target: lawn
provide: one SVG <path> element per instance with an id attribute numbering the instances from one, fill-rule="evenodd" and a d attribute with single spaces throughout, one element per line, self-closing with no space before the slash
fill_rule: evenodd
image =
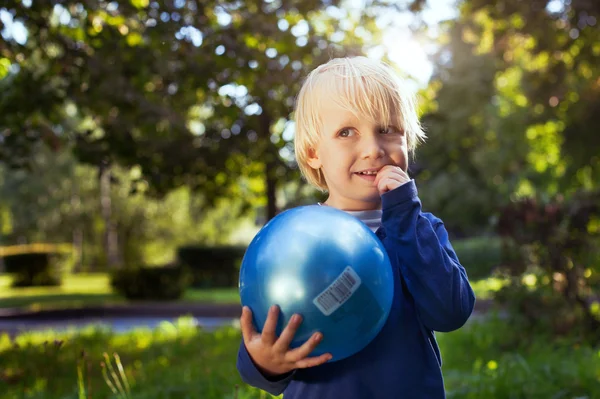
<path id="1" fill-rule="evenodd" d="M 11 340 L 7 335 L 0 335 L 0 398 L 94 399 L 101 398 L 193 398 L 246 399 L 271 397 L 242 383 L 234 366 L 240 338 L 239 329 L 229 326 L 214 332 L 199 330 L 185 317 L 173 324 L 164 321 L 157 329 L 140 328 L 120 335 L 93 325 L 82 330 L 60 331 L 47 330 L 25 333 Z M 569 340 L 551 342 L 545 337 L 522 337 L 517 326 L 509 325 L 492 313 L 483 318 L 474 318 L 462 329 L 448 334 L 437 334 L 444 360 L 443 368 L 448 398 L 533 398 L 600 398 L 600 348 Z M 0 275 L 0 307 L 54 308 L 125 302 L 111 291 L 108 277 L 105 273 L 68 276 L 61 287 L 11 288 L 9 278 Z M 237 288 L 224 289 L 188 290 L 183 301 L 238 303 Z M 115 360 L 115 353 L 119 356 L 131 392 L 130 396 L 114 396 L 106 379 L 118 388 L 115 380 L 121 374 Z M 502 286 L 502 281 L 491 278 L 472 283 L 479 298 L 485 298 Z M 110 364 L 115 369 L 103 375 L 102 364 Z M 127 389 L 121 379 L 122 388 Z"/>
<path id="2" fill-rule="evenodd" d="M 4 275 L 0 275 L 0 308 L 22 307 L 32 310 L 81 307 L 95 305 L 101 305 L 125 303 L 127 301 L 114 293 L 110 286 L 109 275 L 101 273 L 85 274 L 69 275 L 64 278 L 62 286 L 58 287 L 45 287 L 11 288 L 11 277 Z M 181 300 L 185 302 L 224 303 L 239 303 L 239 296 L 237 288 L 221 288 L 217 289 L 189 289 Z M 492 277 L 490 278 L 473 282 L 472 284 L 478 299 L 486 299 L 490 297 L 490 293 L 502 287 L 502 281 Z"/>
<path id="3" fill-rule="evenodd" d="M 33 310 L 59 308 L 68 308 L 98 305 L 125 303 L 125 299 L 115 294 L 110 286 L 110 280 L 108 274 L 96 273 L 98 274 L 82 274 L 66 276 L 61 287 L 43 287 L 11 288 L 11 277 L 4 275 L 0 275 L 0 308 L 21 307 Z M 239 303 L 239 296 L 236 288 L 227 288 L 223 289 L 189 289 L 181 300 L 185 302 L 228 303 Z"/>
<path id="4" fill-rule="evenodd" d="M 124 334 L 114 334 L 108 330 L 88 328 L 79 332 L 59 332 L 50 331 L 25 333 L 12 341 L 6 336 L 0 336 L 0 357 L 2 361 L 0 372 L 0 399 L 19 398 L 69 399 L 86 398 L 115 398 L 102 374 L 102 363 L 108 364 L 106 354 L 114 370 L 114 377 L 108 372 L 106 378 L 114 384 L 115 377 L 120 380 L 121 386 L 126 389 L 113 355 L 118 354 L 131 392 L 130 398 L 164 399 L 171 398 L 233 399 L 266 398 L 271 397 L 241 383 L 235 367 L 235 361 L 240 338 L 239 330 L 234 327 L 223 328 L 212 333 L 196 329 L 183 317 L 174 324 L 164 323 L 154 330 L 140 329 Z M 517 329 L 494 317 L 470 321 L 464 328 L 454 332 L 437 335 L 444 361 L 443 370 L 449 399 L 510 398 L 544 399 L 555 398 L 600 398 L 600 348 L 568 341 L 552 342 L 540 337 L 521 337 Z M 83 388 L 88 395 L 77 395 Z M 78 381 L 78 366 L 82 376 Z"/>

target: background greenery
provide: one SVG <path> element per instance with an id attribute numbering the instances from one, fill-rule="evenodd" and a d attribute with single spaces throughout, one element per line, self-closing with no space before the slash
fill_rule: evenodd
<path id="1" fill-rule="evenodd" d="M 322 195 L 303 183 L 293 159 L 293 101 L 305 73 L 333 56 L 365 54 L 391 62 L 416 90 L 428 141 L 419 149 L 409 170 L 417 183 L 425 209 L 442 218 L 481 302 L 487 298 L 490 311 L 459 331 L 440 335 L 449 398 L 600 398 L 600 187 L 600 111 L 600 3 L 581 1 L 462 0 L 457 2 L 362 0 L 234 1 L 142 0 L 107 2 L 6 0 L 0 7 L 0 265 L 0 278 L 0 307 L 49 308 L 150 300 L 236 302 L 237 296 L 234 282 L 240 254 L 261 225 L 282 210 L 322 199 Z M 84 387 L 90 375 L 93 397 L 107 397 L 109 390 L 99 370 L 103 352 L 120 354 L 135 397 L 266 397 L 239 382 L 233 363 L 240 335 L 235 327 L 202 333 L 182 323 L 122 335 L 96 329 L 65 334 L 43 331 L 0 340 L 0 392 L 7 397 L 81 398 L 76 366 L 83 363 Z M 433 71 L 426 81 L 419 81 L 399 65 L 416 65 L 418 50 L 428 54 Z M 41 266 L 39 252 L 50 254 L 39 279 L 28 272 Z M 172 273 L 172 292 L 159 282 Z M 417 47 L 407 47 L 407 30 Z M 164 293 L 150 298 L 140 292 Z"/>

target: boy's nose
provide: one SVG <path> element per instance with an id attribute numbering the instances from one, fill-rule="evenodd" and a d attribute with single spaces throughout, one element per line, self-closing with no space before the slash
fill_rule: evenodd
<path id="1" fill-rule="evenodd" d="M 385 153 L 383 146 L 378 137 L 365 137 L 362 147 L 363 147 L 363 159 L 377 159 L 383 157 Z"/>

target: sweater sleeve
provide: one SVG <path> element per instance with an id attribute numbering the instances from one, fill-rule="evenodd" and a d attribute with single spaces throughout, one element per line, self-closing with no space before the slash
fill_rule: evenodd
<path id="1" fill-rule="evenodd" d="M 467 275 L 450 243 L 442 221 L 431 214 L 421 212 L 421 204 L 414 181 L 410 182 L 384 194 L 382 198 L 382 224 L 385 230 L 388 250 L 392 259 L 396 261 L 409 291 L 413 298 L 421 320 L 425 326 L 431 330 L 442 332 L 450 332 L 463 326 L 471 315 L 475 301 L 475 295 L 469 283 Z"/>
<path id="2" fill-rule="evenodd" d="M 252 360 L 242 340 L 238 353 L 237 364 L 238 371 L 243 381 L 247 384 L 265 391 L 275 396 L 280 395 L 287 387 L 289 383 L 293 378 L 295 371 L 291 372 L 283 376 L 274 378 L 273 379 L 265 377 L 256 366 Z"/>

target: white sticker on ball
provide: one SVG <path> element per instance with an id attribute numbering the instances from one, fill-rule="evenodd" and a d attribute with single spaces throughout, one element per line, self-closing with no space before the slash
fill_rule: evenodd
<path id="1" fill-rule="evenodd" d="M 336 310 L 344 304 L 361 285 L 361 280 L 357 273 L 349 266 L 348 266 L 329 286 L 312 301 L 325 316 L 329 316 Z"/>

